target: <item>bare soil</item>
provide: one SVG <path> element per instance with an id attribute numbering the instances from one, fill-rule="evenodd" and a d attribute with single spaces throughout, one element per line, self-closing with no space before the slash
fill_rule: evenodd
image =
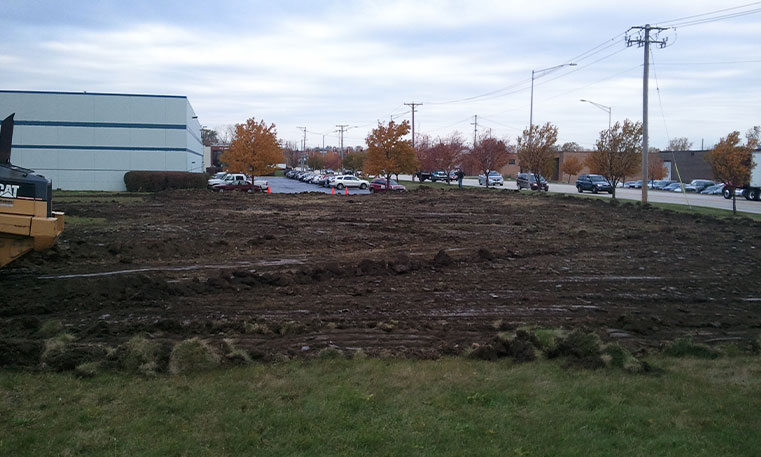
<path id="1" fill-rule="evenodd" d="M 360 349 L 369 355 L 429 358 L 462 353 L 474 343 L 487 344 L 499 333 L 523 328 L 577 329 L 598 334 L 605 341 L 617 341 L 633 350 L 652 350 L 678 337 L 690 336 L 700 343 L 755 340 L 761 329 L 761 224 L 745 219 L 723 220 L 589 198 L 528 193 L 443 190 L 424 188 L 404 194 L 351 196 L 316 194 L 216 194 L 203 191 L 169 191 L 122 203 L 117 200 L 67 197 L 53 205 L 80 222 L 68 225 L 55 249 L 31 254 L 0 271 L 0 365 L 38 367 L 46 339 L 56 320 L 76 339 L 68 359 L 48 363 L 65 370 L 83 361 L 99 359 L 135 335 L 143 335 L 170 348 L 175 342 L 197 336 L 222 348 L 226 339 L 256 359 L 277 360 L 287 357 L 313 357 L 328 348 L 349 353 Z"/>

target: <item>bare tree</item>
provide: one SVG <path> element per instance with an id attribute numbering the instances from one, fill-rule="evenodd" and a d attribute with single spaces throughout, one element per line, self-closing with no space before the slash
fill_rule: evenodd
<path id="1" fill-rule="evenodd" d="M 691 149 L 693 144 L 688 138 L 684 137 L 678 137 L 670 140 L 668 146 L 668 151 L 687 151 Z"/>

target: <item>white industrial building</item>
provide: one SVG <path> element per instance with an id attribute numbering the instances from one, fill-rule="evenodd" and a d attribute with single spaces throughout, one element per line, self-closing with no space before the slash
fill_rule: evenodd
<path id="1" fill-rule="evenodd" d="M 16 112 L 11 159 L 12 164 L 34 170 L 52 180 L 54 189 L 125 191 L 124 173 L 135 170 L 203 172 L 204 168 L 200 124 L 186 96 L 22 91 L 0 91 L 0 120 Z"/>

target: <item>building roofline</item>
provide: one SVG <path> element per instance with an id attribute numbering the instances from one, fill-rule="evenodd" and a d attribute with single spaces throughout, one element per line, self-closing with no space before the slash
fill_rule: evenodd
<path id="1" fill-rule="evenodd" d="M 114 93 L 86 92 L 45 91 L 17 90 L 0 90 L 0 93 L 19 94 L 42 94 L 65 95 L 84 95 L 105 96 L 128 97 L 164 98 L 187 99 L 187 96 L 173 95 L 140 94 Z"/>

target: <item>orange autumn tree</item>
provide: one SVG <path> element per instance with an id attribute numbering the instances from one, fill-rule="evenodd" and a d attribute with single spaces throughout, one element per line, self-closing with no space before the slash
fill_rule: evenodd
<path id="1" fill-rule="evenodd" d="M 273 123 L 267 126 L 263 120 L 256 122 L 255 118 L 250 118 L 243 124 L 235 124 L 234 133 L 229 149 L 220 158 L 229 172 L 248 174 L 252 176 L 270 174 L 276 170 L 278 163 L 284 162 L 284 156 L 277 139 L 276 127 Z"/>
<path id="2" fill-rule="evenodd" d="M 392 175 L 403 173 L 415 173 L 419 167 L 418 160 L 410 140 L 402 139 L 410 132 L 410 125 L 406 120 L 399 124 L 391 121 L 386 124 L 379 122 L 378 127 L 372 130 L 365 140 L 368 147 L 367 156 L 364 162 L 363 171 L 368 174 L 385 176 L 388 186 Z"/>
<path id="3" fill-rule="evenodd" d="M 735 189 L 747 185 L 750 180 L 751 171 L 753 166 L 752 153 L 756 146 L 756 142 L 750 137 L 746 145 L 740 145 L 740 135 L 739 131 L 734 131 L 725 138 L 721 138 L 719 142 L 710 153 L 706 155 L 706 161 L 711 165 L 715 178 L 725 183 L 725 191 L 728 191 L 732 197 L 733 207 L 733 213 L 736 214 L 736 202 Z"/>
<path id="4" fill-rule="evenodd" d="M 570 156 L 564 160 L 560 167 L 560 171 L 568 175 L 568 183 L 570 183 L 571 177 L 579 173 L 583 167 L 581 160 L 576 156 Z"/>

